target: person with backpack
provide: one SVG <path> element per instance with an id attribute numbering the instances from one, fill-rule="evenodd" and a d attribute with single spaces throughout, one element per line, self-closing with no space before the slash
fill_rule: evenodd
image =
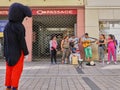
<path id="1" fill-rule="evenodd" d="M 70 52 L 70 48 L 69 37 L 67 36 L 65 36 L 61 42 L 61 46 L 62 56 L 62 64 L 67 63 L 68 63 L 69 56 Z"/>

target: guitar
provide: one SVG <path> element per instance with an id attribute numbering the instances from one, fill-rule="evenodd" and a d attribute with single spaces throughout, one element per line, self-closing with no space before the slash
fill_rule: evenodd
<path id="1" fill-rule="evenodd" d="M 91 45 L 91 43 L 95 43 L 98 39 L 90 37 L 88 37 L 95 40 L 96 41 L 87 40 L 83 41 L 82 46 L 83 44 L 84 49 L 85 48 Z"/>

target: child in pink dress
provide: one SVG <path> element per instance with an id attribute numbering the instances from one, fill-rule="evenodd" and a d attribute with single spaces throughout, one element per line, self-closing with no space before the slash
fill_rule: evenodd
<path id="1" fill-rule="evenodd" d="M 108 60 L 107 64 L 110 64 L 110 58 L 112 54 L 114 61 L 115 64 L 117 64 L 116 61 L 115 48 L 115 44 L 113 39 L 113 35 L 110 34 L 108 37 L 108 47 L 107 45 L 108 53 Z"/>

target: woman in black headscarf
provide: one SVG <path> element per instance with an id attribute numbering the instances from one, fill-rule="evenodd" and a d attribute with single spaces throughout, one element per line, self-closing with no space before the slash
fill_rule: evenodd
<path id="1" fill-rule="evenodd" d="M 5 27 L 4 34 L 4 54 L 6 61 L 6 75 L 5 86 L 7 86 L 6 90 L 18 90 L 18 85 L 21 74 L 23 70 L 24 57 L 25 58 L 27 58 L 29 53 L 28 50 L 25 39 L 25 28 L 23 24 L 22 23 L 25 17 L 30 17 L 32 16 L 31 11 L 28 7 L 18 3 L 15 3 L 10 6 L 9 11 L 8 17 L 9 21 Z"/>

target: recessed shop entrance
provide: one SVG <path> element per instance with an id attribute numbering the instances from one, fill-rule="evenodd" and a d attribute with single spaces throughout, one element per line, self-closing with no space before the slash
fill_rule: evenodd
<path id="1" fill-rule="evenodd" d="M 39 15 L 37 16 L 33 16 L 33 51 L 32 49 L 33 56 L 32 54 L 33 60 L 40 60 L 45 61 L 49 59 L 50 57 L 49 42 L 52 35 L 56 35 L 57 36 L 58 48 L 57 57 L 61 57 L 60 43 L 62 39 L 65 35 L 70 35 L 75 33 L 76 29 L 76 22 L 77 20 L 76 15 Z"/>

